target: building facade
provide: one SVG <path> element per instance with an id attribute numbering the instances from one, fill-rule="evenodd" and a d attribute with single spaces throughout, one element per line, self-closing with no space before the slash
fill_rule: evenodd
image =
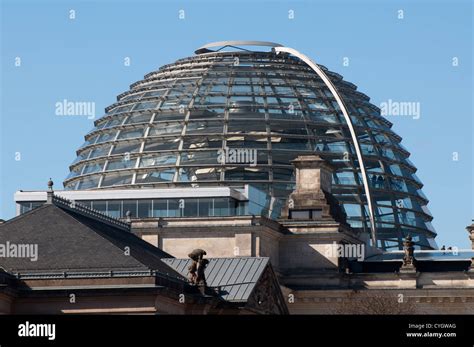
<path id="1" fill-rule="evenodd" d="M 474 313 L 474 273 L 472 269 L 473 250 L 437 250 L 427 199 L 421 191 L 422 184 L 415 175 L 416 170 L 390 124 L 356 87 L 299 52 L 275 43 L 229 41 L 206 45 L 197 50 L 195 56 L 179 60 L 147 75 L 118 97 L 87 135 L 61 191 L 36 191 L 18 191 L 15 195 L 18 217 L 0 226 L 0 238 L 24 237 L 49 209 L 82 215 L 121 227 L 120 236 L 141 244 L 137 252 L 156 253 L 153 263 L 146 259 L 142 284 L 158 283 L 159 268 L 165 268 L 181 286 L 176 290 L 171 283 L 165 282 L 163 295 L 149 302 L 189 295 L 192 306 L 184 306 L 175 300 L 167 312 L 158 305 L 149 312 L 206 313 L 329 314 Z M 193 286 L 188 277 L 191 264 L 188 255 L 195 249 L 206 251 L 209 262 L 204 272 L 210 289 Z M 3 266 L 6 288 L 12 288 L 39 275 L 29 268 L 17 272 L 17 260 Z M 78 272 L 45 264 L 45 269 L 63 272 L 58 279 L 47 283 L 58 284 L 61 291 Z M 141 276 L 127 276 L 110 264 L 103 266 L 115 282 L 114 274 L 120 273 L 123 286 Z M 73 239 L 66 241 L 59 231 L 53 238 L 82 245 L 85 258 L 92 240 Z M 271 47 L 266 51 L 241 48 L 247 46 Z M 108 262 L 116 256 L 112 254 L 96 263 Z M 38 242 L 49 233 L 46 225 Z M 80 285 L 95 282 L 88 277 Z M 12 224 L 17 233 L 7 233 Z M 474 236 L 472 225 L 468 229 L 472 240 Z M 103 225 L 94 230 L 102 234 Z"/>

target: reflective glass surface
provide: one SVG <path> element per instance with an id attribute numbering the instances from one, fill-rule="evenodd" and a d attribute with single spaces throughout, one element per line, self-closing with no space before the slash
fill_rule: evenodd
<path id="1" fill-rule="evenodd" d="M 271 52 L 223 51 L 202 54 L 179 60 L 145 76 L 145 79 L 132 84 L 131 89 L 119 95 L 116 102 L 106 109 L 106 114 L 95 122 L 93 130 L 87 135 L 64 183 L 66 189 L 92 189 L 112 187 L 140 188 L 184 185 L 203 186 L 216 184 L 240 187 L 247 183 L 264 189 L 271 197 L 284 201 L 293 188 L 295 179 L 291 161 L 299 155 L 315 153 L 331 162 L 336 171 L 333 176 L 333 193 L 347 211 L 349 223 L 355 228 L 368 233 L 370 229 L 367 206 L 358 159 L 355 153 L 355 146 L 360 146 L 368 177 L 380 247 L 385 248 L 401 248 L 401 243 L 407 234 L 411 234 L 419 248 L 431 248 L 435 234 L 430 222 L 432 218 L 426 206 L 428 201 L 421 191 L 422 184 L 415 174 L 416 169 L 408 158 L 409 154 L 400 143 L 401 138 L 391 130 L 392 123 L 380 116 L 380 109 L 369 102 L 369 98 L 339 75 L 321 67 L 330 78 L 346 104 L 359 144 L 353 143 L 348 127 L 334 96 L 314 71 L 297 58 L 283 54 L 277 55 Z M 214 201 L 213 213 L 228 213 L 228 203 Z M 191 204 L 185 210 L 194 216 L 202 207 Z M 151 209 L 146 215 L 161 215 L 160 209 Z M 179 216 L 181 210 L 168 207 L 167 211 Z"/>

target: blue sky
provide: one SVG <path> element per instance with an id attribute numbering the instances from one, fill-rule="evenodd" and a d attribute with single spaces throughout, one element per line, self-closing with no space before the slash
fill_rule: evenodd
<path id="1" fill-rule="evenodd" d="M 91 129 L 93 121 L 84 116 L 60 117 L 55 115 L 55 103 L 64 99 L 96 102 L 97 117 L 101 116 L 104 108 L 114 102 L 117 96 L 145 74 L 179 58 L 192 55 L 195 49 L 207 42 L 225 40 L 261 40 L 278 42 L 301 51 L 358 86 L 377 105 L 388 100 L 420 102 L 421 119 L 405 116 L 386 116 L 394 125 L 393 130 L 404 138 L 402 143 L 411 153 L 410 159 L 418 168 L 417 174 L 425 186 L 423 190 L 430 200 L 429 208 L 435 218 L 433 224 L 438 232 L 437 243 L 466 248 L 470 246 L 465 228 L 474 216 L 473 154 L 472 53 L 473 11 L 471 1 L 280 1 L 117 1 L 1 1 L 1 65 L 0 218 L 7 219 L 14 216 L 13 193 L 17 190 L 44 190 L 50 176 L 59 189 L 85 133 Z M 185 20 L 178 18 L 179 10 L 185 10 Z M 76 19 L 69 19 L 70 9 L 75 11 Z M 288 19 L 288 10 L 294 10 L 294 19 Z M 15 57 L 21 57 L 21 66 L 15 66 Z M 125 57 L 130 57 L 131 66 L 124 66 Z M 349 57 L 349 66 L 343 66 L 343 57 Z M 453 66 L 453 57 L 458 58 L 459 66 Z M 458 153 L 458 161 L 453 161 L 453 151 Z M 403 19 L 399 19 L 399 10 L 403 10 Z"/>

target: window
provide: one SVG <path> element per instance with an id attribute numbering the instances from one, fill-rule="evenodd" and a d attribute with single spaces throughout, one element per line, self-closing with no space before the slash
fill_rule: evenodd
<path id="1" fill-rule="evenodd" d="M 138 137 L 142 137 L 144 133 L 145 128 L 137 128 L 139 129 L 135 129 L 125 130 L 121 131 L 118 137 L 118 139 L 125 139 Z"/>
<path id="2" fill-rule="evenodd" d="M 183 215 L 186 217 L 196 217 L 199 215 L 198 200 L 199 199 L 186 199 L 184 202 L 184 208 Z"/>
<path id="3" fill-rule="evenodd" d="M 212 216 L 213 214 L 213 199 L 211 198 L 202 198 L 200 199 L 199 200 L 199 216 Z"/>
<path id="4" fill-rule="evenodd" d="M 182 131 L 183 126 L 181 123 L 177 122 L 175 123 L 163 123 L 155 124 L 150 130 L 148 134 L 148 136 L 157 136 L 162 135 L 173 134 L 180 135 Z"/>
<path id="5" fill-rule="evenodd" d="M 158 104 L 158 102 L 140 102 L 142 103 L 137 103 L 134 109 L 134 111 L 148 109 L 155 109 Z"/>
<path id="6" fill-rule="evenodd" d="M 158 200 L 153 200 L 153 217 L 167 217 L 168 215 L 168 201 L 165 199 L 160 199 Z"/>
<path id="7" fill-rule="evenodd" d="M 144 151 L 152 151 L 169 150 L 173 150 L 178 148 L 179 140 L 178 138 L 174 138 L 168 139 L 170 138 L 166 139 L 161 139 L 159 140 L 155 139 L 151 140 L 147 140 L 146 145 L 145 143 Z"/>
<path id="8" fill-rule="evenodd" d="M 320 219 L 322 215 L 322 210 L 320 209 L 307 209 L 303 210 L 290 210 L 289 213 L 290 213 L 289 218 L 292 219 L 307 219 L 305 220 L 311 219 L 313 220 Z"/>
<path id="9" fill-rule="evenodd" d="M 91 176 L 93 177 L 88 177 L 82 178 L 82 179 L 79 183 L 77 189 L 83 189 L 96 188 L 98 185 L 100 177 L 98 176 Z"/>
<path id="10" fill-rule="evenodd" d="M 150 113 L 146 114 L 136 114 L 131 116 L 127 119 L 126 124 L 146 123 L 150 122 L 150 121 L 152 114 Z"/>
<path id="11" fill-rule="evenodd" d="M 179 217 L 183 216 L 184 199 L 169 199 L 168 202 L 168 216 L 171 217 Z"/>
<path id="12" fill-rule="evenodd" d="M 98 139 L 96 143 L 100 143 L 108 141 L 110 141 L 114 140 L 117 132 L 116 130 L 112 130 L 101 134 Z"/>
<path id="13" fill-rule="evenodd" d="M 217 216 L 228 216 L 229 214 L 229 199 L 223 198 L 218 198 L 214 199 L 214 215 Z"/>
<path id="14" fill-rule="evenodd" d="M 142 183 L 163 182 L 169 182 L 173 180 L 175 169 L 167 169 L 163 170 L 158 170 L 150 172 L 142 173 L 137 174 L 136 181 L 138 183 Z"/>
<path id="15" fill-rule="evenodd" d="M 170 165 L 175 164 L 176 160 L 176 156 L 175 154 L 171 154 L 165 155 L 166 154 L 162 154 L 160 155 L 151 155 L 143 156 L 140 161 L 140 167 L 160 166 L 161 165 Z"/>
<path id="16" fill-rule="evenodd" d="M 127 211 L 130 211 L 131 215 L 131 217 L 137 217 L 137 200 L 124 200 L 123 203 L 123 215 L 125 218 Z"/>
<path id="17" fill-rule="evenodd" d="M 107 166 L 107 170 L 116 170 L 121 169 L 132 168 L 134 167 L 136 162 L 136 158 L 129 158 L 127 155 L 120 159 L 110 160 L 109 161 Z"/>
<path id="18" fill-rule="evenodd" d="M 93 201 L 92 204 L 92 208 L 95 210 L 105 213 L 107 212 L 107 201 Z"/>
<path id="19" fill-rule="evenodd" d="M 153 217 L 152 202 L 152 200 L 138 200 L 138 217 L 141 218 L 146 218 Z"/>
<path id="20" fill-rule="evenodd" d="M 116 154 L 131 153 L 138 152 L 141 146 L 141 142 L 135 142 L 131 143 L 129 142 L 126 142 L 122 143 L 116 144 L 111 154 Z"/>
<path id="21" fill-rule="evenodd" d="M 117 218 L 121 218 L 122 216 L 122 201 L 113 201 L 113 200 L 107 202 L 107 214 L 112 217 Z"/>
<path id="22" fill-rule="evenodd" d="M 124 174 L 109 174 L 105 176 L 102 182 L 102 186 L 107 186 L 122 185 L 131 183 L 132 179 L 132 174 L 130 173 L 126 173 Z"/>
<path id="23" fill-rule="evenodd" d="M 107 146 L 102 146 L 94 148 L 91 153 L 90 158 L 90 159 L 102 156 L 106 156 L 109 152 L 110 148 L 110 145 L 105 145 Z"/>

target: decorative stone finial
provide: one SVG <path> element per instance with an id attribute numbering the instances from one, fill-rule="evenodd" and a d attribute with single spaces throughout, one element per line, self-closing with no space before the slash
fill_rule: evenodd
<path id="1" fill-rule="evenodd" d="M 53 187 L 54 183 L 51 178 L 50 178 L 47 184 L 48 186 L 47 195 L 46 204 L 52 204 L 53 202 L 53 198 L 54 194 Z"/>
<path id="2" fill-rule="evenodd" d="M 53 187 L 54 183 L 51 178 L 50 178 L 47 184 L 48 185 L 48 189 L 52 191 L 53 191 Z"/>

